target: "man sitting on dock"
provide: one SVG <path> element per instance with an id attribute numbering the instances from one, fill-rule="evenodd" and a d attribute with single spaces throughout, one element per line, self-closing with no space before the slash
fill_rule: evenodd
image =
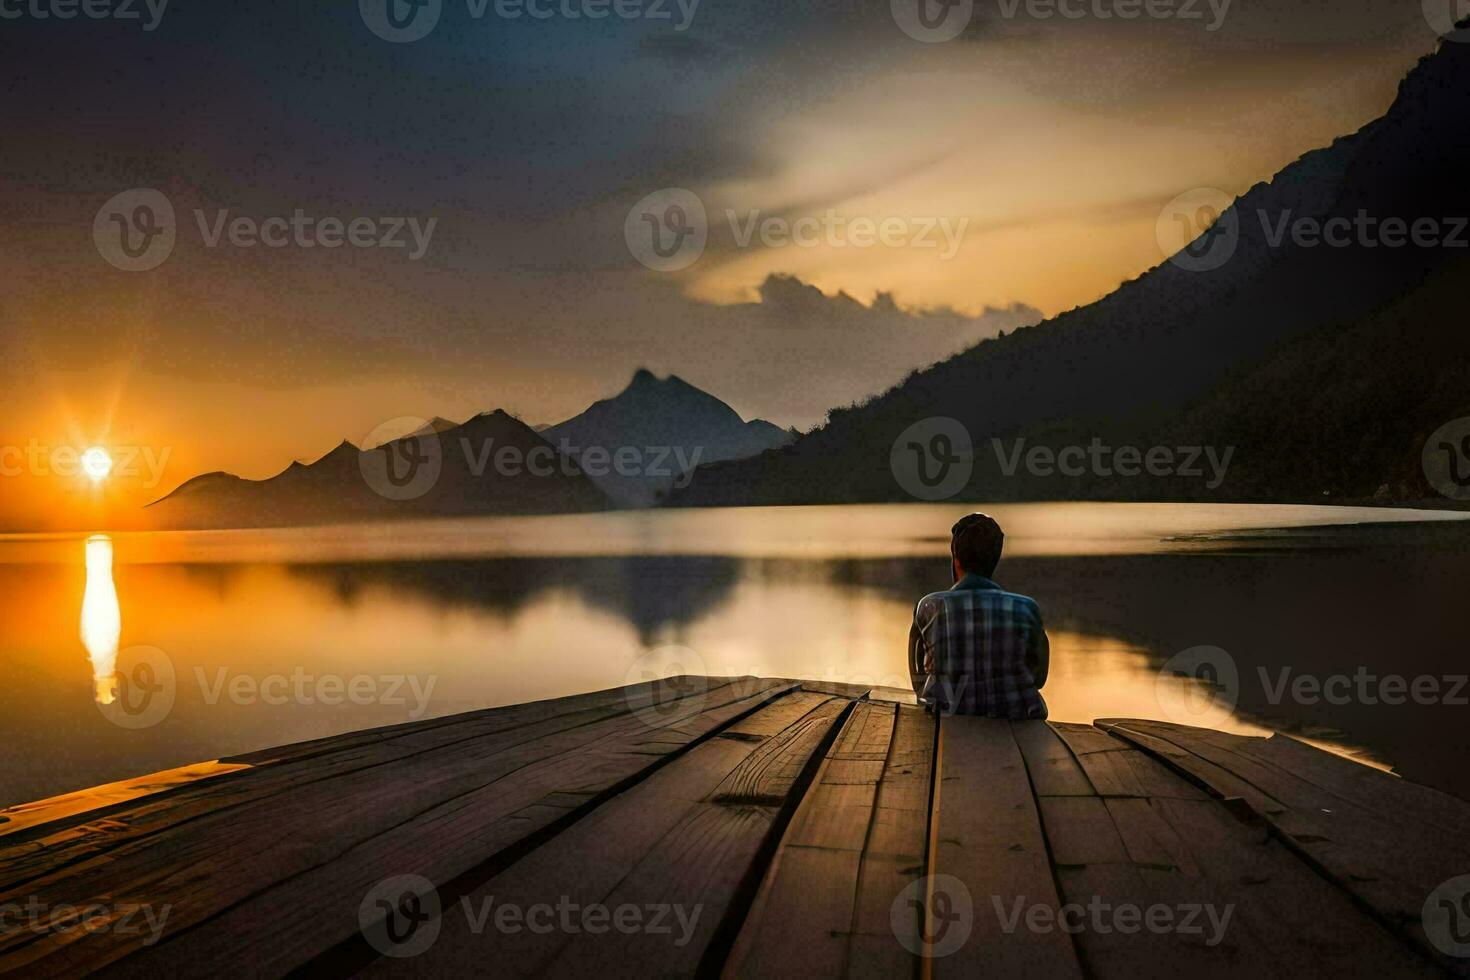
<path id="1" fill-rule="evenodd" d="M 925 596 L 917 605 L 909 642 L 909 661 L 914 689 L 921 703 L 938 712 L 1015 719 L 1045 719 L 1049 711 L 1039 691 L 1048 678 L 1049 648 L 1038 604 L 1029 597 L 1007 592 L 990 579 L 1000 559 L 1005 536 L 997 521 L 979 512 L 965 517 L 952 527 L 951 554 L 955 583 L 951 589 Z"/>

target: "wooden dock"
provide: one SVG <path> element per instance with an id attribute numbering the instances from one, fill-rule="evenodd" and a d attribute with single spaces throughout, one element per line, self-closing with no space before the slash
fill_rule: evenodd
<path id="1" fill-rule="evenodd" d="M 591 694 L 458 715 L 264 751 L 100 798 L 101 808 L 84 810 L 76 797 L 0 813 L 0 972 L 68 976 L 97 972 L 154 977 L 313 974 L 559 976 L 1171 977 L 1356 975 L 1427 976 L 1470 973 L 1427 914 L 1448 880 L 1470 872 L 1470 804 L 1281 736 L 1253 739 L 1152 721 L 1100 721 L 1092 725 L 933 717 L 900 692 L 769 679 L 684 677 Z M 1470 929 L 1470 917 L 1450 921 L 1453 937 Z"/>

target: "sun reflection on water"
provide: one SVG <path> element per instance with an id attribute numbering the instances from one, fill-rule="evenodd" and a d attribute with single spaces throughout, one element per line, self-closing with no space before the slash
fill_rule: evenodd
<path id="1" fill-rule="evenodd" d="M 106 535 L 95 535 L 85 542 L 86 582 L 81 613 L 80 636 L 92 664 L 96 701 L 101 704 L 113 704 L 117 694 L 116 662 L 119 648 L 121 625 L 120 605 L 113 578 L 113 542 Z"/>

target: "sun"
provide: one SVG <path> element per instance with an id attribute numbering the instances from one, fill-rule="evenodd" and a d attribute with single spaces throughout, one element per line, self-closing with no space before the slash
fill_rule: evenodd
<path id="1" fill-rule="evenodd" d="M 81 457 L 81 465 L 85 475 L 94 482 L 101 482 L 109 476 L 113 467 L 113 462 L 107 451 L 100 447 L 93 447 L 86 450 Z"/>

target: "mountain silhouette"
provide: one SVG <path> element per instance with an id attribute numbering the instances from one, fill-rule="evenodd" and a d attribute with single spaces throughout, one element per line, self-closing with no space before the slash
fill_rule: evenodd
<path id="1" fill-rule="evenodd" d="M 145 509 L 155 527 L 206 528 L 277 526 L 416 517 L 561 513 L 650 505 L 700 462 L 746 458 L 790 441 L 793 435 L 764 420 L 746 422 L 724 402 L 674 376 L 660 379 L 641 369 L 618 396 L 597 402 L 572 420 L 536 430 L 499 409 L 459 424 L 436 416 L 399 439 L 361 449 L 346 441 L 312 463 L 295 462 L 268 480 L 252 480 L 219 471 L 195 477 Z"/>
<path id="2" fill-rule="evenodd" d="M 146 509 L 157 526 L 177 528 L 284 526 L 345 521 L 490 514 L 533 514 L 606 509 L 607 500 L 571 458 L 564 457 L 535 431 L 499 409 L 458 425 L 438 418 L 405 437 L 363 451 L 346 441 L 313 463 L 295 462 L 274 477 L 256 481 L 225 473 L 209 473 L 190 480 Z"/>
<path id="3" fill-rule="evenodd" d="M 1470 229 L 1470 45 L 1445 41 L 1406 76 L 1388 113 L 1355 133 L 1308 154 L 1240 197 L 1188 249 L 1092 304 L 978 345 L 857 406 L 832 411 L 826 424 L 775 453 L 701 468 L 689 486 L 670 495 L 676 506 L 913 500 L 889 462 L 900 435 L 928 419 L 956 419 L 974 444 L 972 475 L 953 495 L 981 499 L 1318 500 L 1332 498 L 1412 500 L 1434 495 L 1419 467 L 1424 440 L 1441 425 L 1470 412 L 1470 360 L 1462 324 Z M 1178 474 L 1123 476 L 1094 467 L 1068 478 L 1004 464 L 1000 449 L 1088 446 L 1095 439 L 1107 446 L 1235 447 L 1228 476 L 1217 486 Z M 1436 241 L 1384 237 L 1388 219 L 1436 229 Z M 1303 233 L 1315 225 L 1351 229 L 1330 245 Z M 1377 230 L 1364 235 L 1359 219 L 1373 220 Z M 1208 262 L 1216 242 L 1227 249 Z"/>
<path id="4" fill-rule="evenodd" d="M 673 375 L 661 380 L 647 369 L 639 369 L 624 390 L 614 397 L 598 401 L 574 418 L 546 428 L 540 433 L 562 451 L 584 461 L 588 474 L 616 504 L 627 507 L 650 506 L 687 477 L 688 469 L 711 462 L 745 459 L 791 442 L 792 434 L 765 420 L 744 421 L 728 404 Z M 604 459 L 614 460 L 621 450 L 626 464 L 620 468 Z M 587 450 L 598 452 L 596 465 Z"/>

